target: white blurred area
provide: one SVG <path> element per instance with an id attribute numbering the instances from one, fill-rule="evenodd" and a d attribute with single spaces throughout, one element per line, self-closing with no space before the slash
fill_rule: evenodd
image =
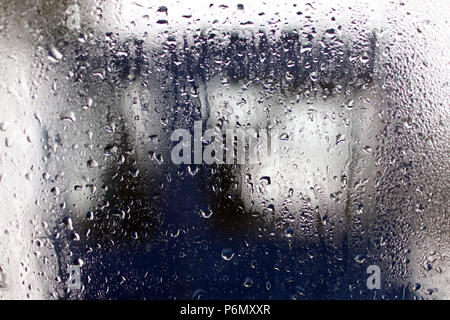
<path id="1" fill-rule="evenodd" d="M 286 222 L 283 228 L 294 227 L 296 238 L 305 241 L 318 238 L 311 231 L 316 230 L 317 226 L 311 229 L 301 229 L 301 224 L 307 221 L 316 220 L 316 213 L 324 222 L 329 232 L 334 233 L 333 242 L 338 243 L 342 241 L 343 226 L 341 221 L 346 210 L 347 185 L 359 177 L 371 177 L 375 170 L 374 158 L 371 151 L 376 149 L 375 135 L 382 128 L 375 108 L 379 103 L 375 88 L 371 88 L 349 94 L 333 94 L 326 98 L 315 98 L 313 103 L 294 95 L 283 96 L 279 93 L 264 99 L 264 89 L 258 84 L 244 90 L 237 85 L 224 86 L 217 80 L 208 83 L 208 99 L 210 107 L 208 123 L 208 128 L 214 128 L 220 119 L 227 118 L 223 130 L 243 127 L 257 131 L 266 129 L 271 137 L 270 148 L 271 156 L 256 163 L 240 166 L 237 173 L 239 184 L 235 192 L 240 194 L 246 210 L 261 213 L 267 220 L 275 219 Z M 373 204 L 367 198 L 363 218 L 365 224 L 370 223 L 370 213 L 374 211 Z M 374 193 L 373 181 L 360 181 L 361 188 L 365 188 L 367 193 Z M 264 100 L 265 109 L 260 106 L 260 100 Z M 300 217 L 306 213 L 307 217 Z"/>

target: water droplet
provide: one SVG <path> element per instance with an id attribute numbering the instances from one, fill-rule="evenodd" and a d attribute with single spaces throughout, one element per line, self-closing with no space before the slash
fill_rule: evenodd
<path id="1" fill-rule="evenodd" d="M 350 100 L 348 100 L 346 104 L 346 108 L 348 109 L 352 109 L 354 106 L 354 100 L 352 99 Z"/>
<path id="2" fill-rule="evenodd" d="M 354 261 L 359 264 L 363 264 L 366 260 L 366 258 L 364 254 L 359 254 L 354 257 Z"/>
<path id="3" fill-rule="evenodd" d="M 245 280 L 243 285 L 245 286 L 243 287 L 249 288 L 253 285 L 253 281 L 252 278 L 248 277 Z"/>
<path id="4" fill-rule="evenodd" d="M 56 60 L 60 60 L 64 57 L 63 56 L 55 47 L 52 47 L 50 50 L 50 54 L 51 54 L 49 58 L 52 59 Z"/>
<path id="5" fill-rule="evenodd" d="M 9 125 L 8 122 L 3 121 L 1 122 L 0 123 L 0 131 L 6 131 Z"/>
<path id="6" fill-rule="evenodd" d="M 369 53 L 365 51 L 365 52 L 362 53 L 360 57 L 360 61 L 363 63 L 367 63 L 370 59 L 370 57 Z"/>
<path id="7" fill-rule="evenodd" d="M 363 148 L 364 152 L 367 152 L 365 153 L 370 154 L 372 152 L 372 148 L 370 146 L 366 146 Z"/>
<path id="8" fill-rule="evenodd" d="M 165 6 L 160 6 L 157 10 L 157 12 L 161 12 L 166 14 L 167 16 L 168 12 L 168 8 Z"/>
<path id="9" fill-rule="evenodd" d="M 412 290 L 415 291 L 416 291 L 420 289 L 421 288 L 421 284 L 419 283 L 415 283 L 414 285 L 413 283 Z"/>
<path id="10" fill-rule="evenodd" d="M 202 289 L 198 289 L 196 290 L 195 290 L 192 296 L 192 300 L 199 300 L 205 296 L 206 296 L 206 291 Z"/>
<path id="11" fill-rule="evenodd" d="M 78 233 L 74 232 L 71 234 L 71 237 L 72 241 L 80 241 L 80 237 Z"/>
<path id="12" fill-rule="evenodd" d="M 91 159 L 87 161 L 87 167 L 90 168 L 98 167 L 98 163 L 95 160 Z"/>
<path id="13" fill-rule="evenodd" d="M 60 193 L 59 189 L 55 186 L 56 187 L 53 187 L 50 191 L 55 195 L 59 195 Z"/>
<path id="14" fill-rule="evenodd" d="M 138 235 L 137 232 L 131 232 L 130 235 L 132 239 L 137 240 L 138 239 Z"/>
<path id="15" fill-rule="evenodd" d="M 94 219 L 94 215 L 92 211 L 88 211 L 86 214 L 86 219 L 88 220 L 92 220 Z"/>
<path id="16" fill-rule="evenodd" d="M 270 185 L 271 183 L 271 178 L 268 176 L 264 176 L 260 178 L 260 181 L 261 185 L 265 186 L 266 185 Z"/>
<path id="17" fill-rule="evenodd" d="M 232 259 L 234 257 L 234 253 L 232 249 L 230 248 L 224 248 L 223 250 L 222 248 L 221 256 L 224 260 L 228 261 Z"/>
<path id="18" fill-rule="evenodd" d="M 315 72 L 315 71 L 310 74 L 310 79 L 314 82 L 316 82 L 317 81 L 319 76 L 318 72 Z"/>
<path id="19" fill-rule="evenodd" d="M 6 137 L 5 140 L 5 146 L 8 147 L 12 147 L 13 145 L 12 139 L 8 137 Z"/>
<path id="20" fill-rule="evenodd" d="M 64 225 L 66 226 L 68 230 L 73 230 L 73 228 L 72 219 L 69 217 L 65 217 L 63 220 Z"/>
<path id="21" fill-rule="evenodd" d="M 203 210 L 201 209 L 199 210 L 201 217 L 206 218 L 204 219 L 208 219 L 212 216 L 213 212 L 212 210 L 208 208 L 207 210 Z"/>
<path id="22" fill-rule="evenodd" d="M 288 227 L 287 229 L 286 227 L 285 234 L 286 238 L 292 238 L 294 234 L 294 229 L 292 227 Z"/>
<path id="23" fill-rule="evenodd" d="M 336 142 L 335 144 L 337 145 L 345 141 L 346 140 L 345 135 L 341 134 L 338 134 L 336 137 Z"/>
<path id="24" fill-rule="evenodd" d="M 62 115 L 61 116 L 61 120 L 69 120 L 71 122 L 75 122 L 76 120 L 76 118 L 74 112 L 70 111 Z"/>

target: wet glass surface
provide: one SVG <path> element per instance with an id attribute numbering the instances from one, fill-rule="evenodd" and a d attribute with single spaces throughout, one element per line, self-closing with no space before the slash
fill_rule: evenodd
<path id="1" fill-rule="evenodd" d="M 446 299 L 450 298 L 448 186 L 449 54 L 448 1 L 384 1 L 281 3 L 274 1 L 203 2 L 89 1 L 5 1 L 0 1 L 0 298 L 127 299 Z M 252 138 L 257 140 L 256 151 L 270 155 L 251 162 Z M 207 158 L 208 146 L 222 138 L 224 143 Z M 373 265 L 380 270 L 380 283 L 372 282 Z M 236 131 L 248 134 L 241 146 Z M 181 143 L 174 131 L 186 134 Z M 189 153 L 189 163 L 177 161 Z"/>

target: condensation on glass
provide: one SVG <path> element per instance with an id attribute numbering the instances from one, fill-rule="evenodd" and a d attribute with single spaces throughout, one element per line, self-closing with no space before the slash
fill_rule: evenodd
<path id="1" fill-rule="evenodd" d="M 55 1 L 0 1 L 0 8 L 0 298 L 19 299 L 89 298 L 182 299 L 293 299 L 330 298 L 449 299 L 450 287 L 449 153 L 449 1 L 319 1 L 283 3 L 276 1 Z M 194 133 L 195 123 L 200 123 L 202 132 L 209 129 L 221 131 L 240 129 L 269 132 L 276 154 L 255 164 L 173 164 L 171 134 L 178 128 Z M 380 270 L 380 289 L 368 285 L 369 270 Z"/>

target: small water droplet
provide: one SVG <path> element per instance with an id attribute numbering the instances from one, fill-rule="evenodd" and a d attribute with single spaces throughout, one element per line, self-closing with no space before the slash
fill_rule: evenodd
<path id="1" fill-rule="evenodd" d="M 346 103 L 346 108 L 348 109 L 352 109 L 354 106 L 354 101 L 352 98 L 350 101 L 349 99 Z"/>
<path id="2" fill-rule="evenodd" d="M 51 47 L 53 48 L 50 48 L 50 57 L 48 58 L 56 60 L 60 60 L 64 57 L 63 56 L 55 47 Z"/>
<path id="3" fill-rule="evenodd" d="M 6 137 L 5 140 L 5 146 L 8 147 L 12 147 L 13 145 L 12 139 L 8 137 Z"/>
<path id="4" fill-rule="evenodd" d="M 72 241 L 80 241 L 80 237 L 78 233 L 74 232 L 73 232 L 71 236 Z"/>
<path id="5" fill-rule="evenodd" d="M 207 210 L 203 210 L 201 209 L 199 210 L 201 217 L 206 218 L 204 219 L 208 219 L 212 216 L 213 212 L 212 210 L 208 208 Z"/>
<path id="6" fill-rule="evenodd" d="M 6 122 L 2 122 L 4 121 L 0 122 L 0 131 L 6 131 L 8 127 L 9 124 Z"/>
<path id="7" fill-rule="evenodd" d="M 253 281 L 252 278 L 248 277 L 245 280 L 243 285 L 245 286 L 243 287 L 249 288 L 253 285 Z"/>
<path id="8" fill-rule="evenodd" d="M 364 254 L 359 254 L 354 257 L 354 261 L 359 264 L 363 264 L 366 260 L 366 258 Z"/>
<path id="9" fill-rule="evenodd" d="M 91 159 L 87 161 L 87 167 L 89 168 L 98 167 L 98 163 L 95 160 Z"/>
<path id="10" fill-rule="evenodd" d="M 370 154 L 372 152 L 372 148 L 370 146 L 366 146 L 363 148 L 364 152 L 367 152 L 365 153 Z"/>
<path id="11" fill-rule="evenodd" d="M 192 296 L 192 300 L 199 300 L 205 296 L 206 296 L 206 291 L 202 289 L 198 289 L 196 290 L 195 290 Z"/>
<path id="12" fill-rule="evenodd" d="M 230 248 L 224 248 L 223 250 L 222 248 L 221 256 L 224 260 L 228 261 L 232 259 L 234 257 L 234 253 L 232 249 Z"/>
<path id="13" fill-rule="evenodd" d="M 368 52 L 363 52 L 360 57 L 360 61 L 363 63 L 367 63 L 370 59 L 370 56 Z"/>
<path id="14" fill-rule="evenodd" d="M 53 187 L 50 191 L 55 195 L 59 195 L 60 193 L 59 189 L 55 186 L 56 187 Z"/>
<path id="15" fill-rule="evenodd" d="M 260 178 L 260 181 L 261 185 L 265 186 L 266 185 L 270 185 L 271 183 L 271 178 L 268 176 L 264 176 Z"/>
<path id="16" fill-rule="evenodd" d="M 315 71 L 310 74 L 310 79 L 314 82 L 316 82 L 317 81 L 319 76 L 318 72 L 315 72 Z"/>
<path id="17" fill-rule="evenodd" d="M 88 211 L 86 214 L 86 219 L 88 220 L 92 220 L 94 219 L 94 215 L 92 211 Z"/>
<path id="18" fill-rule="evenodd" d="M 288 227 L 287 229 L 286 227 L 285 234 L 286 238 L 292 238 L 294 234 L 294 229 L 292 227 Z"/>
<path id="19" fill-rule="evenodd" d="M 137 240 L 138 239 L 138 235 L 137 232 L 131 232 L 130 235 L 132 239 Z"/>
<path id="20" fill-rule="evenodd" d="M 414 285 L 413 283 L 412 290 L 415 291 L 416 291 L 420 289 L 421 288 L 421 284 L 419 283 L 415 283 Z"/>
<path id="21" fill-rule="evenodd" d="M 66 113 L 62 115 L 61 116 L 61 120 L 68 120 L 75 123 L 76 119 L 74 112 L 71 111 Z"/>
<path id="22" fill-rule="evenodd" d="M 63 222 L 67 228 L 67 229 L 72 230 L 73 230 L 72 219 L 69 217 L 65 217 L 63 220 Z"/>
<path id="23" fill-rule="evenodd" d="M 335 144 L 337 145 L 345 141 L 346 140 L 345 135 L 341 134 L 338 134 L 336 137 L 336 142 Z"/>

